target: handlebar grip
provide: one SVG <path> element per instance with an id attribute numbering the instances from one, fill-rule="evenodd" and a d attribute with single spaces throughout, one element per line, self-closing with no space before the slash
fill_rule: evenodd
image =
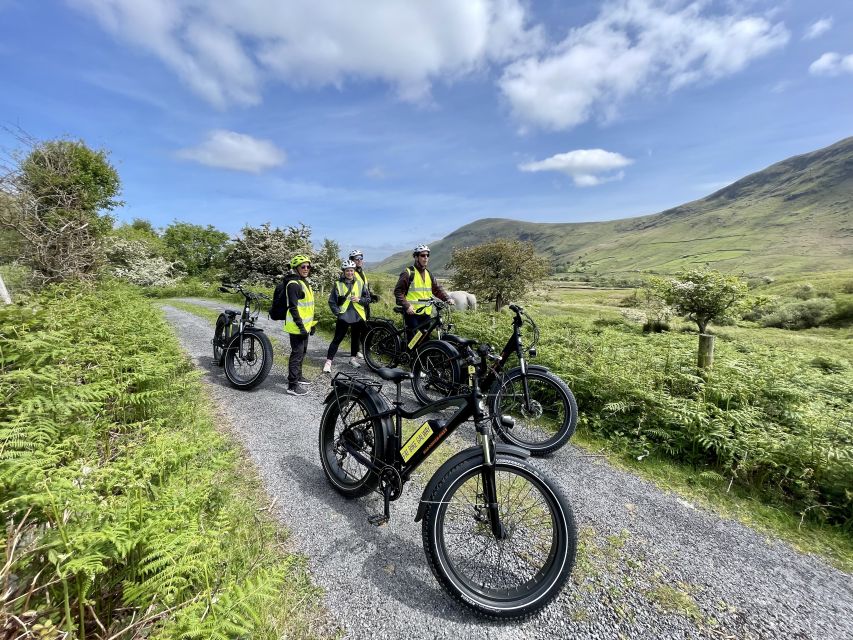
<path id="1" fill-rule="evenodd" d="M 231 293 L 232 291 L 226 285 L 222 285 L 220 286 L 219 286 L 218 290 L 223 293 Z"/>
<path id="2" fill-rule="evenodd" d="M 509 306 L 510 310 L 511 310 L 516 313 L 519 314 L 523 311 L 523 308 L 519 306 L 514 304 L 510 304 Z"/>

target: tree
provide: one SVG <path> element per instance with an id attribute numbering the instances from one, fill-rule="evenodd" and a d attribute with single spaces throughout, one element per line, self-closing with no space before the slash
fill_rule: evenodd
<path id="1" fill-rule="evenodd" d="M 140 286 L 169 286 L 175 283 L 176 279 L 184 275 L 181 271 L 179 265 L 168 260 L 156 251 L 155 247 L 143 240 L 128 239 L 120 236 L 112 236 L 106 239 L 105 246 L 106 255 L 110 266 L 110 272 L 116 277 Z"/>
<path id="2" fill-rule="evenodd" d="M 321 295 L 325 293 L 326 289 L 332 286 L 341 273 L 340 266 L 341 262 L 340 253 L 340 246 L 336 241 L 325 238 L 320 250 L 316 256 L 313 265 L 311 278 L 315 281 L 321 291 Z"/>
<path id="3" fill-rule="evenodd" d="M 708 369 L 713 365 L 714 353 L 714 336 L 706 334 L 707 325 L 713 321 L 719 321 L 745 303 L 747 294 L 747 283 L 736 276 L 721 273 L 715 270 L 695 269 L 679 273 L 676 278 L 668 279 L 654 278 L 651 283 L 652 290 L 679 313 L 685 315 L 696 323 L 699 330 L 698 356 L 697 361 L 699 369 Z"/>
<path id="4" fill-rule="evenodd" d="M 747 283 L 736 276 L 722 273 L 714 270 L 696 269 L 681 272 L 673 279 L 654 278 L 651 282 L 652 290 L 677 312 L 696 322 L 700 334 L 705 334 L 708 323 L 720 320 L 740 306 L 747 298 Z"/>
<path id="5" fill-rule="evenodd" d="M 163 242 L 169 257 L 182 263 L 190 276 L 198 275 L 213 268 L 223 267 L 229 237 L 227 233 L 220 231 L 211 225 L 204 226 L 175 221 L 166 228 L 163 235 Z"/>
<path id="6" fill-rule="evenodd" d="M 94 277 L 103 259 L 102 238 L 112 230 L 113 218 L 107 213 L 122 204 L 116 197 L 120 191 L 120 178 L 108 160 L 106 151 L 93 151 L 84 142 L 63 139 L 43 142 L 20 136 L 29 149 L 27 153 L 14 154 L 5 164 L 0 180 L 0 190 L 5 196 L 6 206 L 0 207 L 0 225 L 13 230 L 20 244 L 19 261 L 32 268 L 34 277 L 43 283 L 58 282 L 69 279 Z"/>
<path id="7" fill-rule="evenodd" d="M 228 256 L 228 264 L 229 276 L 236 280 L 254 282 L 271 287 L 281 276 L 289 270 L 289 260 L 296 254 L 314 255 L 310 238 L 311 232 L 310 228 L 301 223 L 298 227 L 289 226 L 284 229 L 276 228 L 272 229 L 270 223 L 265 223 L 259 229 L 247 226 L 241 230 L 242 235 L 235 242 Z"/>
<path id="8" fill-rule="evenodd" d="M 509 301 L 523 297 L 549 274 L 550 266 L 547 259 L 537 254 L 533 243 L 504 239 L 499 239 L 491 242 L 468 248 L 454 249 L 452 257 L 446 268 L 455 270 L 451 281 L 455 288 L 467 290 L 477 295 L 482 300 L 495 301 L 495 311 L 500 311 Z"/>

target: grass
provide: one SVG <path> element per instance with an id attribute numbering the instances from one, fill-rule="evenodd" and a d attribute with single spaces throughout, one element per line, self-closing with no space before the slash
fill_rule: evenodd
<path id="1" fill-rule="evenodd" d="M 705 474 L 691 466 L 652 455 L 640 461 L 614 449 L 612 441 L 579 428 L 572 442 L 587 451 L 603 454 L 612 465 L 646 479 L 665 491 L 672 491 L 725 518 L 736 520 L 758 531 L 782 540 L 801 552 L 820 555 L 837 568 L 853 574 L 853 539 L 837 527 L 820 524 L 797 517 L 786 504 L 769 502 L 768 495 L 749 491 L 735 484 L 730 487 L 727 479 L 715 480 L 713 476 Z"/>

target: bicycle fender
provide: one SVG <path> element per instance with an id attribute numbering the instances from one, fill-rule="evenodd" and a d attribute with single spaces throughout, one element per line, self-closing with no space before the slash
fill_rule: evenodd
<path id="1" fill-rule="evenodd" d="M 446 473 L 451 468 L 462 462 L 478 457 L 482 458 L 483 452 L 482 447 L 478 446 L 473 446 L 459 452 L 450 458 L 435 472 L 425 488 L 422 495 L 415 518 L 415 522 L 421 521 L 425 514 L 428 504 L 427 500 L 437 485 L 440 480 Z M 526 459 L 530 457 L 530 452 L 523 448 L 517 446 L 500 443 L 495 443 L 496 455 L 503 455 L 520 459 Z"/>
<path id="2" fill-rule="evenodd" d="M 548 368 L 542 365 L 527 363 L 526 367 L 528 371 L 535 371 L 552 373 Z M 521 371 L 521 366 L 516 366 L 509 370 L 504 373 L 505 376 Z"/>

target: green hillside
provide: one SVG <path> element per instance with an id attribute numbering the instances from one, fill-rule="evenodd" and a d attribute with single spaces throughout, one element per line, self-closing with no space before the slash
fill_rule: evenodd
<path id="1" fill-rule="evenodd" d="M 619 275 L 643 272 L 671 273 L 683 268 L 706 265 L 721 270 L 757 275 L 822 272 L 853 266 L 853 136 L 826 148 L 779 162 L 703 198 L 653 215 L 605 222 L 571 223 L 534 223 L 490 218 L 478 220 L 460 228 L 432 245 L 432 265 L 440 273 L 454 248 L 479 244 L 500 237 L 532 241 L 538 250 L 549 257 L 558 271 L 593 272 L 602 275 Z M 398 272 L 410 259 L 408 252 L 400 252 L 373 266 L 376 271 Z"/>

